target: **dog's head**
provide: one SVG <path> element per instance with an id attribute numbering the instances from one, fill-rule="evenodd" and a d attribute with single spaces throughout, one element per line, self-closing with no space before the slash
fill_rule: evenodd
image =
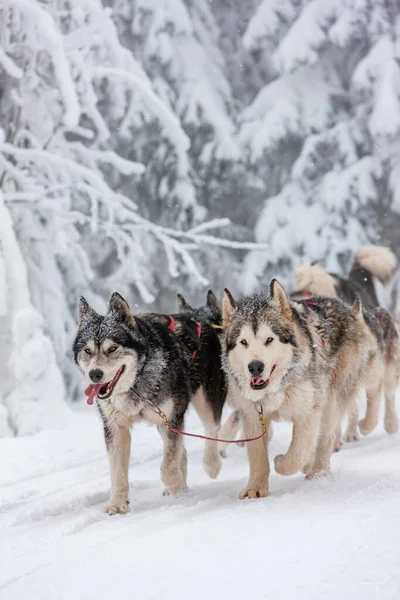
<path id="1" fill-rule="evenodd" d="M 89 305 L 83 297 L 79 300 L 79 321 L 78 330 L 73 347 L 74 357 L 76 362 L 90 383 L 87 394 L 95 394 L 101 399 L 109 398 L 113 393 L 126 393 L 134 383 L 140 361 L 145 352 L 145 340 L 138 327 L 126 301 L 117 293 L 113 293 L 110 299 L 106 316 L 98 315 Z"/>
<path id="2" fill-rule="evenodd" d="M 208 323 L 212 325 L 222 326 L 222 312 L 218 300 L 211 289 L 207 293 L 205 305 L 195 308 L 188 304 L 185 299 L 181 294 L 177 294 L 178 302 L 178 312 L 192 315 L 197 320 Z"/>
<path id="3" fill-rule="evenodd" d="M 280 391 L 282 379 L 291 366 L 296 345 L 291 308 L 287 295 L 277 280 L 273 279 L 270 285 L 270 295 L 255 295 L 236 302 L 226 288 L 223 300 L 223 321 L 225 332 L 225 354 L 229 372 L 233 375 L 246 398 L 252 401 L 262 400 L 271 391 Z"/>

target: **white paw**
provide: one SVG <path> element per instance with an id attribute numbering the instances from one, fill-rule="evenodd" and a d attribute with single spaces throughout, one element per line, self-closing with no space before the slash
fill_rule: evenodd
<path id="1" fill-rule="evenodd" d="M 398 432 L 399 428 L 399 421 L 397 415 L 396 415 L 388 417 L 386 416 L 384 420 L 384 424 L 385 430 L 388 434 L 393 434 Z"/>
<path id="2" fill-rule="evenodd" d="M 319 478 L 326 477 L 331 474 L 330 473 L 330 469 L 328 468 L 324 468 L 326 469 L 312 469 L 306 473 L 305 478 L 307 480 L 315 479 Z"/>
<path id="3" fill-rule="evenodd" d="M 347 443 L 351 443 L 356 442 L 360 440 L 360 438 L 357 431 L 349 431 L 351 432 L 346 432 L 344 436 L 344 442 Z"/>
<path id="4" fill-rule="evenodd" d="M 103 510 L 106 514 L 110 515 L 110 516 L 118 514 L 125 514 L 129 512 L 130 508 L 129 501 L 125 501 L 127 502 L 117 503 L 111 503 L 106 506 Z"/>
<path id="5" fill-rule="evenodd" d="M 249 486 L 245 488 L 240 492 L 239 497 L 241 499 L 247 498 L 251 499 L 267 497 L 269 495 L 269 491 L 266 485 L 257 485 L 251 486 L 249 483 Z"/>
<path id="6" fill-rule="evenodd" d="M 176 486 L 170 487 L 168 488 L 166 487 L 163 492 L 163 496 L 176 496 L 182 492 L 183 492 L 187 491 L 188 487 L 187 487 L 186 483 L 182 482 L 182 483 Z"/>
<path id="7" fill-rule="evenodd" d="M 301 470 L 302 466 L 299 462 L 295 460 L 291 460 L 287 455 L 280 454 L 280 455 L 275 456 L 274 461 L 275 470 L 278 474 L 283 475 L 292 475 L 296 473 Z"/>
<path id="8" fill-rule="evenodd" d="M 210 478 L 215 479 L 216 479 L 221 469 L 222 464 L 220 458 L 221 457 L 217 454 L 216 456 L 211 459 L 212 458 L 204 458 L 203 464 L 204 468 L 205 471 Z"/>
<path id="9" fill-rule="evenodd" d="M 361 433 L 365 436 L 372 432 L 375 427 L 376 427 L 377 423 L 369 423 L 364 419 L 360 421 L 359 422 L 359 428 Z"/>

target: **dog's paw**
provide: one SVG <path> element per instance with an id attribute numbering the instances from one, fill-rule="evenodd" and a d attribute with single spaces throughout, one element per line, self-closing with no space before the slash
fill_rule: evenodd
<path id="1" fill-rule="evenodd" d="M 211 479 L 216 479 L 220 471 L 222 466 L 219 454 L 216 454 L 216 456 L 211 458 L 212 457 L 205 457 L 203 461 L 204 470 Z"/>
<path id="2" fill-rule="evenodd" d="M 111 503 L 106 506 L 103 510 L 103 512 L 111 516 L 118 514 L 125 514 L 129 512 L 130 508 L 129 501 L 124 502 L 116 503 Z"/>
<path id="3" fill-rule="evenodd" d="M 227 453 L 225 449 L 220 449 L 219 452 L 220 456 L 225 459 L 226 457 L 227 459 Z"/>
<path id="4" fill-rule="evenodd" d="M 357 431 L 348 431 L 350 432 L 346 432 L 344 436 L 344 442 L 347 443 L 351 443 L 359 441 L 360 439 L 359 435 Z"/>
<path id="5" fill-rule="evenodd" d="M 296 473 L 301 470 L 302 465 L 288 457 L 288 455 L 284 455 L 280 454 L 280 455 L 275 456 L 274 461 L 275 470 L 278 474 L 283 475 L 292 475 Z"/>
<path id="6" fill-rule="evenodd" d="M 310 470 L 306 472 L 305 477 L 306 480 L 318 479 L 319 478 L 326 477 L 330 475 L 330 470 L 329 468 L 326 468 L 322 469 L 310 469 Z"/>
<path id="7" fill-rule="evenodd" d="M 333 453 L 337 453 L 338 452 L 342 449 L 343 445 L 343 442 L 340 440 L 335 440 L 332 450 Z"/>
<path id="8" fill-rule="evenodd" d="M 249 498 L 250 499 L 261 498 L 269 496 L 269 491 L 267 486 L 257 485 L 253 486 L 249 486 L 245 488 L 240 492 L 239 497 L 241 499 Z"/>
<path id="9" fill-rule="evenodd" d="M 366 419 L 362 419 L 359 423 L 359 428 L 361 433 L 365 436 L 372 432 L 375 427 L 376 427 L 377 423 L 369 423 Z"/>
<path id="10" fill-rule="evenodd" d="M 388 416 L 385 416 L 384 423 L 385 431 L 389 434 L 393 434 L 398 432 L 399 428 L 399 421 L 397 415 L 392 415 Z"/>
<path id="11" fill-rule="evenodd" d="M 162 495 L 165 496 L 176 496 L 183 492 L 187 491 L 188 487 L 185 483 L 183 483 L 178 486 L 177 486 L 170 488 L 165 488 Z"/>

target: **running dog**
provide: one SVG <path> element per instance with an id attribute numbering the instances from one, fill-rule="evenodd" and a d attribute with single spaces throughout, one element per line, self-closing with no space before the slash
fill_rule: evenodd
<path id="1" fill-rule="evenodd" d="M 301 301 L 291 301 L 276 279 L 270 283 L 270 295 L 255 295 L 236 302 L 226 289 L 223 300 L 223 320 L 225 331 L 223 343 L 223 364 L 228 377 L 229 387 L 237 408 L 242 410 L 242 420 L 245 437 L 255 437 L 260 433 L 257 410 L 263 410 L 267 427 L 271 419 L 285 419 L 293 422 L 293 436 L 287 454 L 275 456 L 275 471 L 283 475 L 290 475 L 303 470 L 309 478 L 329 472 L 332 449 L 336 430 L 344 413 L 361 388 L 374 386 L 381 366 L 378 340 L 366 323 L 359 299 L 351 308 L 339 299 L 319 297 Z M 240 497 L 253 498 L 267 496 L 269 491 L 268 435 L 247 445 L 250 467 L 250 478 Z"/>
<path id="2" fill-rule="evenodd" d="M 373 245 L 361 247 L 356 253 L 353 264 L 347 278 L 328 272 L 320 265 L 316 263 L 309 265 L 305 264 L 297 267 L 295 274 L 296 284 L 296 291 L 290 296 L 299 298 L 313 295 L 336 296 L 351 305 L 359 296 L 365 308 L 377 308 L 379 304 L 374 279 L 385 285 L 391 280 L 396 266 L 396 257 L 387 247 Z"/>
<path id="3" fill-rule="evenodd" d="M 311 295 L 338 296 L 349 304 L 353 303 L 357 296 L 361 298 L 366 305 L 366 312 L 370 312 L 369 319 L 372 327 L 377 321 L 383 340 L 381 350 L 384 363 L 384 370 L 381 380 L 377 382 L 377 391 L 371 395 L 367 393 L 367 411 L 365 417 L 358 423 L 358 406 L 356 401 L 350 408 L 350 412 L 348 416 L 348 426 L 344 438 L 346 442 L 358 441 L 358 425 L 363 435 L 370 433 L 377 426 L 380 401 L 383 391 L 385 398 L 385 414 L 384 423 L 387 433 L 394 433 L 398 431 L 399 425 L 395 407 L 395 391 L 399 381 L 400 371 L 400 339 L 395 323 L 387 310 L 378 307 L 378 301 L 373 279 L 377 279 L 385 285 L 391 279 L 396 263 L 395 255 L 387 248 L 376 246 L 368 246 L 359 249 L 347 279 L 338 276 L 327 272 L 322 266 L 317 264 L 300 266 L 296 270 L 296 285 L 297 291 L 291 294 L 291 298 L 303 298 Z M 341 434 L 339 429 L 335 446 L 336 451 L 341 448 Z"/>
<path id="4" fill-rule="evenodd" d="M 164 444 L 164 454 L 161 466 L 161 479 L 165 486 L 165 493 L 174 495 L 187 488 L 187 458 L 181 435 L 173 432 L 166 428 L 158 411 L 162 410 L 172 427 L 182 430 L 184 426 L 184 418 L 190 401 L 196 402 L 197 397 L 205 397 L 193 356 L 199 348 L 197 323 L 182 314 L 178 323 L 171 327 L 173 319 L 169 316 L 139 315 L 133 316 L 127 303 L 118 293 L 112 293 L 106 316 L 98 315 L 88 304 L 84 298 L 80 298 L 78 330 L 73 347 L 75 361 L 90 383 L 86 391 L 90 404 L 97 395 L 97 404 L 103 421 L 105 440 L 110 461 L 111 483 L 110 501 L 105 510 L 108 514 L 126 513 L 129 509 L 129 499 L 128 470 L 131 440 L 130 430 L 134 423 L 143 420 L 157 425 Z M 212 464 L 212 477 L 217 469 Z"/>

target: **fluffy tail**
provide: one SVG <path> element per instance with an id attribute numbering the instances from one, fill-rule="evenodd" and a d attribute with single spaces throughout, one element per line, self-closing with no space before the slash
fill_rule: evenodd
<path id="1" fill-rule="evenodd" d="M 317 264 L 311 265 L 305 264 L 296 268 L 295 272 L 296 288 L 303 291 L 308 291 L 315 295 L 332 296 L 336 296 L 335 281 L 334 279 L 321 265 Z"/>
<path id="2" fill-rule="evenodd" d="M 392 277 L 396 266 L 396 258 L 392 251 L 387 248 L 382 246 L 371 245 L 369 246 L 363 246 L 357 251 L 352 268 L 354 270 L 360 267 L 370 272 L 372 276 L 378 279 L 383 284 L 388 283 Z"/>

